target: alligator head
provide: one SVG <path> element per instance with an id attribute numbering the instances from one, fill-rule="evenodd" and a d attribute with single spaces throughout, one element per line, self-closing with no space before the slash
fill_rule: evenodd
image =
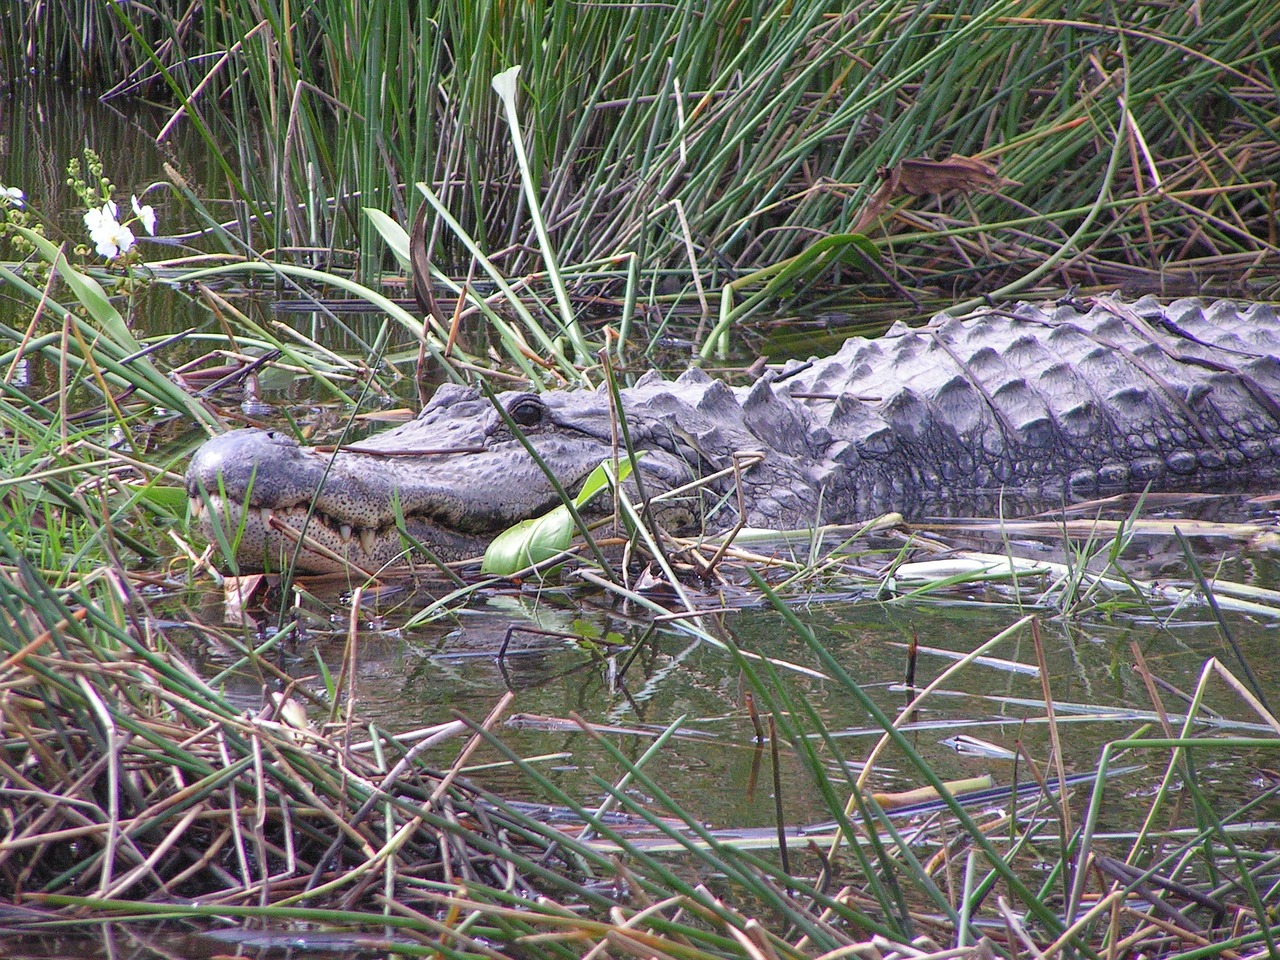
<path id="1" fill-rule="evenodd" d="M 561 502 L 547 469 L 571 495 L 600 463 L 623 454 L 608 396 L 601 391 L 509 392 L 490 400 L 469 388 L 445 385 L 415 420 L 331 453 L 301 445 L 291 437 L 259 429 L 235 430 L 207 441 L 195 454 L 185 475 L 192 513 L 211 542 L 221 530 L 242 568 L 280 569 L 296 555 L 298 569 L 315 572 L 340 569 L 348 563 L 370 572 L 411 555 L 415 540 L 444 561 L 479 556 L 496 534 L 522 519 L 539 515 Z M 672 383 L 653 376 L 623 392 L 630 439 L 643 454 L 639 461 L 640 484 L 627 486 L 652 498 L 731 464 L 734 451 L 761 447 L 760 438 L 746 428 L 733 391 L 694 372 Z M 731 524 L 735 503 L 722 503 L 725 483 L 656 505 L 658 520 L 673 532 L 706 526 L 719 501 L 724 516 L 712 526 Z M 508 426 L 512 421 L 546 466 L 540 466 Z"/>

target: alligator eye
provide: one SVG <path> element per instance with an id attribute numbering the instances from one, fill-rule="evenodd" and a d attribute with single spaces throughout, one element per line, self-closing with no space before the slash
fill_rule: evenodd
<path id="1" fill-rule="evenodd" d="M 533 427 L 542 421 L 545 411 L 544 404 L 538 398 L 531 396 L 527 396 L 517 399 L 509 408 L 508 413 L 516 424 L 523 427 Z"/>

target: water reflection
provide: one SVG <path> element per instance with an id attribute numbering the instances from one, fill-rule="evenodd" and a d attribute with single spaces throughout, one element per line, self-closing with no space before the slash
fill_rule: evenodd
<path id="1" fill-rule="evenodd" d="M 521 756 L 549 756 L 543 772 L 570 795 L 592 803 L 603 798 L 598 778 L 612 782 L 624 773 L 594 738 L 577 728 L 575 716 L 607 728 L 603 735 L 634 760 L 646 750 L 656 729 L 678 722 L 686 732 L 650 763 L 649 772 L 695 815 L 717 826 L 765 826 L 776 817 L 771 792 L 756 785 L 756 733 L 744 699 L 750 685 L 730 655 L 592 591 L 526 588 L 477 598 L 450 620 L 415 628 L 398 626 L 428 600 L 405 593 L 365 613 L 353 653 L 341 604 L 314 608 L 306 640 L 290 649 L 284 667 L 324 695 L 316 679 L 320 661 L 335 676 L 355 656 L 353 702 L 362 720 L 402 731 L 451 719 L 456 711 L 478 719 L 509 689 L 517 694 L 511 711 L 525 716 L 504 728 L 503 739 Z M 1126 736 L 1157 718 L 1145 683 L 1133 667 L 1139 654 L 1165 691 L 1161 706 L 1176 724 L 1187 705 L 1176 692 L 1193 690 L 1206 658 L 1232 656 L 1218 625 L 1202 606 L 1165 620 L 1173 608 L 1166 604 L 1148 616 L 1122 607 L 1061 618 L 1046 610 L 1040 628 L 1046 677 L 1028 630 L 1017 634 L 916 711 L 910 737 L 942 776 L 958 778 L 987 770 L 1006 783 L 1014 765 L 1006 760 L 958 754 L 949 741 L 961 732 L 1044 763 L 1052 752 L 1043 707 L 1044 681 L 1054 693 L 1067 771 L 1091 771 L 1105 742 Z M 805 601 L 795 608 L 823 645 L 892 717 L 903 707 L 910 645 L 919 643 L 914 685 L 924 687 L 961 656 L 1002 632 L 1027 612 L 1009 601 L 1009 588 L 993 587 L 984 592 L 960 591 L 931 603 Z M 815 674 L 822 667 L 776 611 L 756 608 L 701 618 L 703 627 L 752 653 L 801 668 L 781 671 L 793 696 L 802 699 L 831 731 L 843 761 L 859 763 L 881 733 L 837 685 Z M 1272 656 L 1278 622 L 1228 613 L 1228 627 L 1264 690 L 1280 689 L 1280 666 Z M 1233 692 L 1216 686 L 1204 702 L 1242 730 L 1262 729 Z M 548 799 L 511 768 L 488 768 L 475 777 L 505 794 Z M 799 785 L 784 800 L 789 822 L 802 823 L 825 817 L 822 798 Z M 878 768 L 877 786 L 901 790 L 918 784 L 892 757 Z M 228 679 L 256 707 L 266 678 L 249 671 Z M 787 750 L 788 783 L 801 784 L 806 778 L 793 753 Z M 1271 558 L 1247 555 L 1243 562 L 1275 573 Z"/>
<path id="2" fill-rule="evenodd" d="M 81 203 L 67 185 L 67 165 L 72 158 L 82 159 L 85 148 L 96 150 L 104 160 L 106 176 L 117 186 L 117 197 L 144 196 L 155 208 L 163 234 L 175 235 L 200 229 L 185 203 L 174 202 L 169 188 L 152 190 L 153 185 L 170 183 L 175 175 L 199 187 L 201 195 L 217 207 L 219 198 L 226 196 L 224 180 L 215 155 L 188 124 L 180 125 L 163 144 L 157 144 L 151 132 L 160 128 L 169 111 L 123 97 L 104 102 L 84 92 L 53 82 L 14 83 L 0 92 L 0 182 L 24 189 L 28 205 L 52 222 L 51 240 L 86 241 Z M 149 260 L 165 256 L 150 240 L 141 238 Z"/>

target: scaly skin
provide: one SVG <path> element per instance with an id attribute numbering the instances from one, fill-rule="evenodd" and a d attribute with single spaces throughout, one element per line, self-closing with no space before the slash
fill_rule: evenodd
<path id="1" fill-rule="evenodd" d="M 765 457 L 740 476 L 747 526 L 785 529 L 863 520 L 891 510 L 912 514 L 991 511 L 1000 494 L 1052 501 L 1115 490 L 1206 488 L 1260 481 L 1280 474 L 1280 324 L 1271 306 L 1183 300 L 1164 307 L 1147 297 L 1131 305 L 1101 298 L 1088 309 L 1023 304 L 957 321 L 941 315 L 919 330 L 897 325 L 879 340 L 851 339 L 832 357 L 787 366 L 748 388 L 733 389 L 694 370 L 671 382 L 649 373 L 622 395 L 631 440 L 639 451 L 644 494 L 650 497 L 731 465 L 734 452 L 760 451 Z M 249 502 L 237 558 L 242 567 L 277 568 L 293 554 L 296 540 L 278 528 L 293 527 L 366 571 L 404 557 L 397 511 L 410 534 L 445 560 L 479 555 L 497 532 L 560 502 L 552 485 L 487 400 L 469 389 L 443 386 L 417 419 L 356 445 L 360 451 L 321 454 L 264 430 L 239 430 L 211 440 L 198 449 L 187 472 L 187 487 L 206 537 L 216 523 L 235 531 Z M 498 398 L 566 488 L 573 492 L 593 468 L 616 454 L 608 398 L 604 393 L 554 391 L 537 395 L 510 391 Z M 656 518 L 674 532 L 726 529 L 738 521 L 734 481 L 730 476 L 680 500 L 655 505 Z M 297 557 L 302 571 L 339 570 L 342 561 L 308 548 Z"/>

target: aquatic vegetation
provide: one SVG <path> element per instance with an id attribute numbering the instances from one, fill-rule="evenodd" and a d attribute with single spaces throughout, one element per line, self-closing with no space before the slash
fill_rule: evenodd
<path id="1" fill-rule="evenodd" d="M 376 206 L 407 226 L 421 202 L 412 185 L 424 181 L 510 278 L 550 271 L 548 248 L 562 265 L 598 264 L 567 286 L 615 293 L 625 280 L 617 258 L 635 257 L 646 291 L 708 314 L 708 292 L 796 256 L 825 235 L 867 234 L 883 255 L 882 271 L 835 259 L 794 293 L 805 300 L 832 288 L 849 297 L 851 281 L 865 298 L 958 299 L 1040 279 L 1055 286 L 1109 284 L 1166 290 L 1230 273 L 1266 289 L 1274 276 L 1273 189 L 1280 160 L 1267 121 L 1277 113 L 1271 64 L 1278 13 L 1274 0 L 1252 0 L 1228 9 L 1079 0 L 1049 10 L 1010 1 L 944 8 L 911 2 L 837 4 L 811 0 L 758 10 L 734 2 L 582 5 L 425 4 L 401 0 L 364 12 L 330 1 L 278 7 L 236 0 L 187 17 L 188 4 L 160 2 L 146 18 L 130 4 L 39 5 L 26 17 L 0 17 L 0 76 L 15 80 L 34 70 L 70 76 L 113 99 L 136 92 L 171 105 L 153 133 L 162 141 L 178 126 L 191 126 L 206 142 L 242 207 L 232 228 L 246 246 L 289 260 L 294 249 L 321 250 L 371 283 L 391 264 L 358 208 Z M 516 63 L 529 188 L 512 179 L 519 151 L 508 134 L 508 110 L 490 83 Z M 470 251 L 432 225 L 432 256 L 444 273 L 466 275 Z"/>

